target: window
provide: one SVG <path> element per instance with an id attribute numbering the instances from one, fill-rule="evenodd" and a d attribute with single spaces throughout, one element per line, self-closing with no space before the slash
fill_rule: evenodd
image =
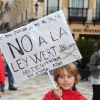
<path id="1" fill-rule="evenodd" d="M 70 15 L 68 16 L 79 17 L 86 17 L 87 15 L 88 1 L 89 0 L 69 0 L 69 6 L 70 10 L 69 8 L 70 12 L 69 10 L 70 14 L 69 12 Z"/>
<path id="2" fill-rule="evenodd" d="M 78 8 L 88 8 L 88 0 L 69 0 L 69 7 Z"/>
<path id="3" fill-rule="evenodd" d="M 97 5 L 96 8 L 96 19 L 100 19 L 100 0 L 97 0 L 96 5 Z"/>
<path id="4" fill-rule="evenodd" d="M 59 11 L 59 0 L 48 0 L 47 3 L 47 14 L 50 14 L 57 11 L 58 9 Z"/>

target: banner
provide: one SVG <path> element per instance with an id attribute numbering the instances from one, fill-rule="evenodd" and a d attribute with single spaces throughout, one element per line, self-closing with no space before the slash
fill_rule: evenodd
<path id="1" fill-rule="evenodd" d="M 27 25 L 19 28 L 7 33 L 2 36 L 0 36 L 0 46 L 5 57 L 12 73 L 14 77 L 15 81 L 22 81 L 27 79 L 41 74 L 47 71 L 47 70 L 51 70 L 61 66 L 67 64 L 76 60 L 81 59 L 81 56 L 76 44 L 69 29 L 68 25 L 66 22 L 66 20 L 62 11 L 59 11 L 42 18 Z"/>
<path id="2" fill-rule="evenodd" d="M 43 73 L 46 72 L 47 69 L 46 68 L 50 66 L 54 66 L 52 65 L 60 62 L 61 63 L 62 63 L 60 57 L 59 57 L 55 46 L 53 42 L 50 41 L 41 35 L 37 35 L 36 33 L 34 39 L 31 38 L 29 33 L 26 27 L 22 27 L 5 34 L 2 38 L 2 43 L 0 43 L 3 53 L 5 57 L 13 75 L 16 81 L 19 81 L 24 80 Z M 18 35 L 17 33 L 18 31 Z M 15 34 L 17 35 L 14 35 Z"/>

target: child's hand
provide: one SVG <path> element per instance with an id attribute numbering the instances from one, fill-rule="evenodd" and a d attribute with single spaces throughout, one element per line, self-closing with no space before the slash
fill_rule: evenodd
<path id="1" fill-rule="evenodd" d="M 62 89 L 61 91 L 60 86 L 59 86 L 56 88 L 55 89 L 53 93 L 53 97 L 54 96 L 58 98 L 60 98 L 62 95 Z"/>

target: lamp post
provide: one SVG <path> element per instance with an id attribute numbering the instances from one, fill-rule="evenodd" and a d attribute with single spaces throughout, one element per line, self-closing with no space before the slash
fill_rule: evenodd
<path id="1" fill-rule="evenodd" d="M 37 2 L 36 1 L 35 8 L 36 12 L 36 16 L 37 16 L 38 6 L 39 6 Z"/>

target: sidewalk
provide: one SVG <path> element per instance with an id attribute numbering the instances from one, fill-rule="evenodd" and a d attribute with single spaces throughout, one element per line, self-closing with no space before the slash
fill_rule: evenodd
<path id="1" fill-rule="evenodd" d="M 3 93 L 0 92 L 0 100 L 42 100 L 43 97 L 45 93 L 49 90 L 53 89 L 54 87 L 48 75 L 47 74 L 44 74 L 40 75 L 36 77 L 30 79 L 23 82 L 17 83 L 15 83 L 15 86 L 19 88 L 18 89 L 17 91 L 9 91 L 8 88 L 8 81 L 6 76 L 6 80 L 5 84 L 6 84 L 5 88 L 5 92 Z M 90 76 L 88 81 L 84 80 L 83 80 L 77 85 L 77 89 L 87 98 L 89 99 L 87 100 L 92 100 L 92 89 L 90 81 Z"/>

